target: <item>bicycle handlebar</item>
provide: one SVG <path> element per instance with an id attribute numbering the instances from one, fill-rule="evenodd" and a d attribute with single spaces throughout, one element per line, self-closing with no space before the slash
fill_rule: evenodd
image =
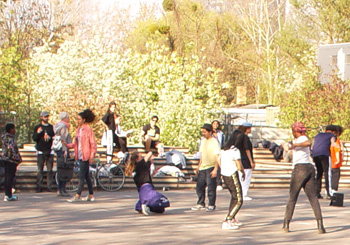
<path id="1" fill-rule="evenodd" d="M 102 154 L 103 155 L 110 156 L 113 157 L 117 157 L 115 155 L 111 154 L 107 154 L 106 152 L 98 151 L 95 153 L 99 155 L 100 158 Z"/>

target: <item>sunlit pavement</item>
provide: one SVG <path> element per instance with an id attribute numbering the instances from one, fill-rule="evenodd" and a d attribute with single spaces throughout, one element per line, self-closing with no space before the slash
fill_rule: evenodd
<path id="1" fill-rule="evenodd" d="M 136 189 L 128 189 L 113 193 L 101 191 L 95 191 L 96 202 L 67 203 L 66 198 L 56 197 L 55 193 L 38 193 L 23 192 L 18 194 L 19 202 L 0 202 L 1 219 L 0 224 L 0 244 L 150 244 L 154 243 L 163 244 L 274 244 L 289 244 L 293 243 L 304 244 L 350 244 L 350 211 L 349 206 L 350 190 L 340 190 L 345 193 L 344 207 L 337 207 L 329 206 L 329 200 L 320 200 L 326 230 L 327 234 L 318 234 L 316 222 L 310 205 L 303 191 L 301 192 L 290 227 L 291 232 L 285 234 L 281 230 L 284 212 L 289 189 L 269 190 L 250 189 L 249 195 L 254 200 L 245 202 L 237 217 L 243 224 L 239 230 L 222 230 L 221 225 L 227 211 L 230 198 L 227 188 L 218 192 L 216 211 L 210 213 L 203 211 L 192 211 L 191 207 L 196 204 L 196 197 L 195 190 L 172 190 L 161 192 L 169 198 L 171 205 L 164 214 L 154 214 L 147 216 L 135 212 L 133 208 L 138 196 Z M 83 196 L 88 192 L 84 191 Z"/>

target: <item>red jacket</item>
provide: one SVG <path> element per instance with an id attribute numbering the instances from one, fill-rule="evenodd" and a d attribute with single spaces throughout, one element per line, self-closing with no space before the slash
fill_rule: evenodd
<path id="1" fill-rule="evenodd" d="M 82 127 L 82 131 L 80 131 L 80 126 L 77 129 L 75 139 L 73 144 L 67 144 L 68 149 L 69 148 L 73 148 L 74 147 L 75 154 L 75 158 L 77 161 L 79 157 L 78 150 L 78 141 L 80 132 L 82 133 L 81 137 L 82 155 L 82 159 L 83 161 L 87 161 L 90 159 L 94 159 L 97 151 L 97 146 L 94 134 L 91 127 L 89 125 L 85 124 Z"/>

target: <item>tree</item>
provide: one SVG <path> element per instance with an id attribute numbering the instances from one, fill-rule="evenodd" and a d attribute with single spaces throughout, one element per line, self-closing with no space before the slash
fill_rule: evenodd
<path id="1" fill-rule="evenodd" d="M 170 53 L 166 48 L 150 43 L 146 45 L 147 53 L 143 54 L 131 49 L 126 52 L 120 53 L 116 50 L 112 51 L 108 49 L 97 39 L 81 42 L 77 40 L 73 42 L 67 40 L 55 54 L 50 51 L 50 46 L 47 42 L 43 47 L 36 49 L 32 62 L 38 69 L 33 78 L 37 83 L 35 91 L 36 102 L 43 109 L 49 110 L 54 121 L 61 111 L 68 111 L 72 116 L 72 124 L 74 128 L 76 124 L 73 115 L 86 108 L 93 109 L 100 119 L 105 112 L 108 104 L 112 99 L 118 102 L 118 112 L 123 116 L 124 128 L 134 129 L 135 133 L 131 138 L 131 142 L 139 143 L 139 132 L 142 126 L 149 121 L 150 117 L 155 114 L 159 116 L 162 142 L 168 145 L 185 146 L 195 150 L 199 136 L 199 127 L 206 121 L 212 119 L 212 113 L 221 107 L 220 86 L 218 79 L 221 70 L 213 68 L 208 68 L 204 71 L 199 57 L 194 56 L 185 59 L 175 53 Z M 102 136 L 103 128 L 101 124 L 95 124 L 94 129 L 98 137 Z"/>
<path id="2" fill-rule="evenodd" d="M 294 13 L 298 22 L 299 26 L 301 26 L 301 30 L 305 30 L 304 26 L 308 26 L 305 33 L 311 40 L 318 42 L 331 44 L 335 43 L 348 42 L 350 41 L 350 11 L 348 7 L 350 3 L 350 0 L 331 0 L 333 1 L 325 0 L 294 0 L 290 1 L 296 10 Z"/>

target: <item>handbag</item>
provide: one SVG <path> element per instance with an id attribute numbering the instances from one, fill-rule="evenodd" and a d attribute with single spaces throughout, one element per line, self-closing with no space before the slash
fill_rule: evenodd
<path id="1" fill-rule="evenodd" d="M 101 140 L 101 145 L 103 146 L 107 146 L 107 141 L 108 143 L 107 138 L 107 133 L 106 129 L 103 133 Z"/>
<path id="2" fill-rule="evenodd" d="M 60 181 L 64 181 L 66 182 L 71 180 L 73 176 L 74 163 L 75 161 L 74 159 L 68 158 L 64 156 L 58 156 L 57 159 L 57 168 L 58 180 Z"/>

